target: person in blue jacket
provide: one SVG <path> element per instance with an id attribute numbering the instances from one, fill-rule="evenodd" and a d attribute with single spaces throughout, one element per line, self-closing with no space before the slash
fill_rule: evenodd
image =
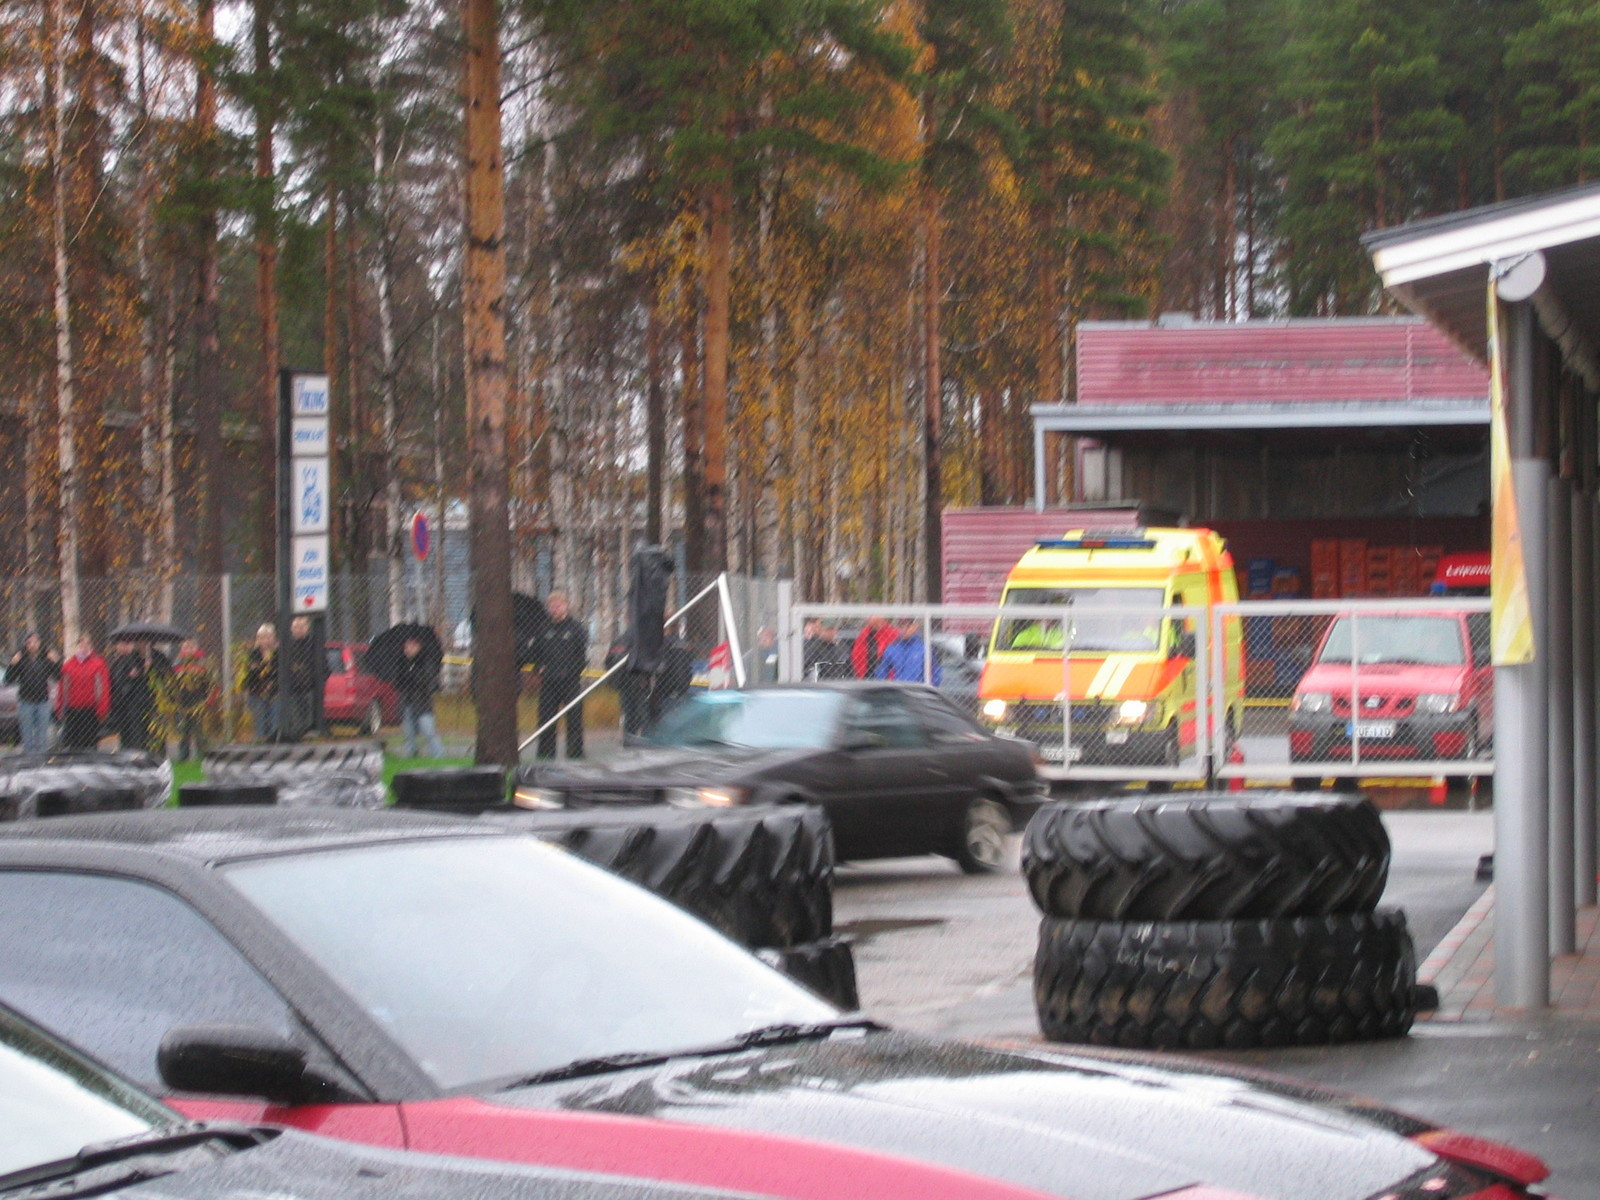
<path id="1" fill-rule="evenodd" d="M 903 621 L 899 636 L 884 649 L 874 673 L 874 678 L 912 682 L 926 682 L 924 671 L 926 666 L 925 644 L 920 623 L 915 617 Z M 933 682 L 935 686 L 940 685 L 942 672 L 935 652 L 932 656 Z"/>

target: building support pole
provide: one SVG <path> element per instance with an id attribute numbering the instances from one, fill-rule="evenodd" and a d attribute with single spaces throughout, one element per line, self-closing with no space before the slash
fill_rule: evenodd
<path id="1" fill-rule="evenodd" d="M 1595 543 L 1594 496 L 1580 487 L 1572 495 L 1573 553 L 1572 557 L 1573 701 L 1574 735 L 1574 902 L 1580 908 L 1593 906 L 1597 903 L 1596 865 L 1596 781 L 1597 773 L 1595 635 L 1594 623 L 1598 614 L 1594 600 L 1595 574 Z M 1592 456 L 1596 451 L 1591 444 L 1583 453 Z"/>
<path id="2" fill-rule="evenodd" d="M 1575 763 L 1574 758 L 1573 582 L 1573 545 L 1571 519 L 1573 492 L 1571 480 L 1557 475 L 1550 480 L 1547 558 L 1548 572 L 1546 642 L 1546 683 L 1549 698 L 1550 952 L 1554 955 L 1569 954 L 1575 949 L 1574 828 Z"/>
<path id="3" fill-rule="evenodd" d="M 1046 485 L 1046 433 L 1036 420 L 1033 431 L 1034 449 L 1034 506 L 1036 511 L 1043 512 L 1047 506 Z"/>
<path id="4" fill-rule="evenodd" d="M 1549 460 L 1537 452 L 1533 359 L 1534 321 L 1529 305 L 1509 305 L 1505 357 L 1507 427 L 1535 647 L 1533 662 L 1496 668 L 1497 724 L 1495 946 L 1495 993 L 1497 1006 L 1527 1010 L 1548 1007 L 1550 992 L 1547 769 L 1547 692 L 1543 675 L 1549 652 L 1543 626 L 1547 617 L 1545 531 L 1548 527 Z"/>

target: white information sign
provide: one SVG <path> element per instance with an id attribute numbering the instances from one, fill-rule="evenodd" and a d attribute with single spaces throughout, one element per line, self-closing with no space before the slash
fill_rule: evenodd
<path id="1" fill-rule="evenodd" d="M 326 457 L 329 452 L 329 423 L 327 417 L 297 417 L 292 420 L 290 453 L 295 457 Z"/>
<path id="2" fill-rule="evenodd" d="M 291 415 L 296 417 L 311 416 L 326 417 L 329 413 L 329 394 L 328 379 L 326 375 L 316 375 L 300 374 L 293 377 L 291 404 Z"/>
<path id="3" fill-rule="evenodd" d="M 327 533 L 329 527 L 329 468 L 327 458 L 303 458 L 293 460 L 291 470 L 290 503 L 292 507 L 292 534 Z"/>
<path id="4" fill-rule="evenodd" d="M 326 611 L 328 598 L 328 537 L 325 533 L 294 537 L 293 545 L 292 609 L 296 613 Z"/>

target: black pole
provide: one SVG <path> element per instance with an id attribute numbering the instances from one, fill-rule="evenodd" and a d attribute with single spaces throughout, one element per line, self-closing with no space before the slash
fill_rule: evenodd
<path id="1" fill-rule="evenodd" d="M 278 402 L 276 491 L 277 537 L 276 603 L 278 708 L 277 740 L 285 740 L 291 708 L 289 698 L 289 677 L 287 658 L 291 636 L 292 583 L 294 566 L 292 559 L 292 382 L 294 371 L 280 368 Z"/>

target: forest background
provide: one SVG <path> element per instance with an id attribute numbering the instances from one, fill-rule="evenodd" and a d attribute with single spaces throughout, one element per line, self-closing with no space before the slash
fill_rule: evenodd
<path id="1" fill-rule="evenodd" d="M 1600 167 L 1600 3 L 1583 0 L 514 0 L 497 11 L 505 204 L 505 428 L 513 583 L 623 575 L 634 543 L 678 541 L 690 570 L 792 576 L 810 600 L 937 598 L 937 513 L 942 505 L 1021 503 L 1032 487 L 1029 405 L 1074 400 L 1073 335 L 1080 320 L 1185 311 L 1203 319 L 1370 314 L 1387 305 L 1358 240 L 1365 230 L 1593 179 Z M 0 575 L 47 578 L 271 570 L 272 424 L 280 365 L 327 371 L 334 401 L 335 566 L 402 570 L 406 519 L 463 501 L 472 460 L 466 426 L 464 10 L 437 0 L 0 0 L 0 439 L 13 467 L 0 481 Z"/>

